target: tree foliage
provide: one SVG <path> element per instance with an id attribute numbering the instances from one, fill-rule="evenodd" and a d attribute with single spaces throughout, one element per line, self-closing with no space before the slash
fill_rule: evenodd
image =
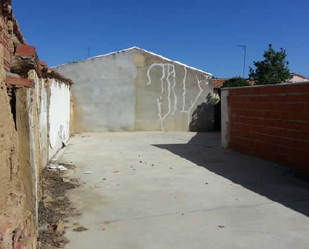
<path id="1" fill-rule="evenodd" d="M 234 77 L 229 79 L 224 82 L 222 87 L 237 87 L 250 86 L 250 85 L 247 80 L 241 77 Z"/>
<path id="2" fill-rule="evenodd" d="M 268 49 L 264 53 L 264 60 L 257 62 L 254 61 L 255 70 L 249 66 L 250 70 L 249 75 L 250 79 L 255 81 L 255 84 L 261 85 L 268 84 L 276 84 L 285 82 L 291 78 L 289 67 L 289 63 L 286 59 L 286 51 L 282 48 L 277 52 L 273 49 L 271 43 Z"/>

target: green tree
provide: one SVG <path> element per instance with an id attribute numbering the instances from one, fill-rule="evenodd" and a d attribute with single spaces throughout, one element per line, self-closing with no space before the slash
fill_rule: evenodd
<path id="1" fill-rule="evenodd" d="M 273 84 L 277 84 L 285 82 L 291 78 L 289 67 L 289 63 L 286 59 L 286 51 L 282 48 L 277 52 L 273 49 L 271 43 L 268 49 L 264 53 L 264 60 L 257 62 L 254 61 L 255 70 L 249 66 L 250 69 L 249 78 L 254 81 L 256 85 Z"/>
<path id="2" fill-rule="evenodd" d="M 237 87 L 250 86 L 250 85 L 247 80 L 241 77 L 234 77 L 229 79 L 224 82 L 222 87 L 224 88 L 225 87 Z"/>

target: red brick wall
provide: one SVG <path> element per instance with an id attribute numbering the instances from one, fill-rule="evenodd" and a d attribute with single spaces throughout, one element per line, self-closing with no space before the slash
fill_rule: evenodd
<path id="1" fill-rule="evenodd" d="M 228 133 L 228 144 L 230 148 L 266 159 L 276 161 L 286 165 L 309 170 L 309 82 L 302 84 L 296 84 L 254 87 L 244 88 L 230 89 L 228 97 L 229 120 Z"/>

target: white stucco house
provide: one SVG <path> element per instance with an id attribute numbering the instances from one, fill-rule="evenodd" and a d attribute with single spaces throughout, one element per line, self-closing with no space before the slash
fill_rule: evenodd
<path id="1" fill-rule="evenodd" d="M 306 77 L 302 75 L 295 73 L 291 73 L 292 78 L 287 82 L 290 83 L 296 83 L 309 82 L 309 78 Z"/>

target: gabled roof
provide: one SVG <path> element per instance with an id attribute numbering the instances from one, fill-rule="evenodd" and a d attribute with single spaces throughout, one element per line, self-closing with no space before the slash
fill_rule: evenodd
<path id="1" fill-rule="evenodd" d="M 175 61 L 160 55 L 146 50 L 135 46 L 130 48 L 129 48 L 118 51 L 92 57 L 88 58 L 83 60 L 70 62 L 55 66 L 52 68 L 57 68 L 57 67 L 66 65 L 78 62 L 82 62 L 95 59 L 98 58 L 105 57 L 116 54 L 120 53 L 134 50 L 138 50 L 152 55 L 158 57 L 159 57 L 164 60 L 180 65 L 200 72 L 204 74 L 207 74 L 212 75 L 211 73 L 203 71 L 203 70 L 192 67 L 177 61 Z"/>
<path id="2" fill-rule="evenodd" d="M 225 81 L 229 79 L 230 78 L 215 78 L 217 79 L 213 79 L 211 80 L 214 86 L 214 88 L 221 88 Z"/>
<path id="3" fill-rule="evenodd" d="M 39 69 L 44 77 L 49 78 L 54 78 L 66 83 L 70 85 L 73 85 L 74 83 L 71 79 L 64 77 L 64 76 L 53 69 L 49 67 L 48 66 L 46 62 L 40 61 L 39 62 Z"/>
<path id="4" fill-rule="evenodd" d="M 297 73 L 291 73 L 292 76 L 297 76 L 301 78 L 309 80 L 309 78 Z"/>

